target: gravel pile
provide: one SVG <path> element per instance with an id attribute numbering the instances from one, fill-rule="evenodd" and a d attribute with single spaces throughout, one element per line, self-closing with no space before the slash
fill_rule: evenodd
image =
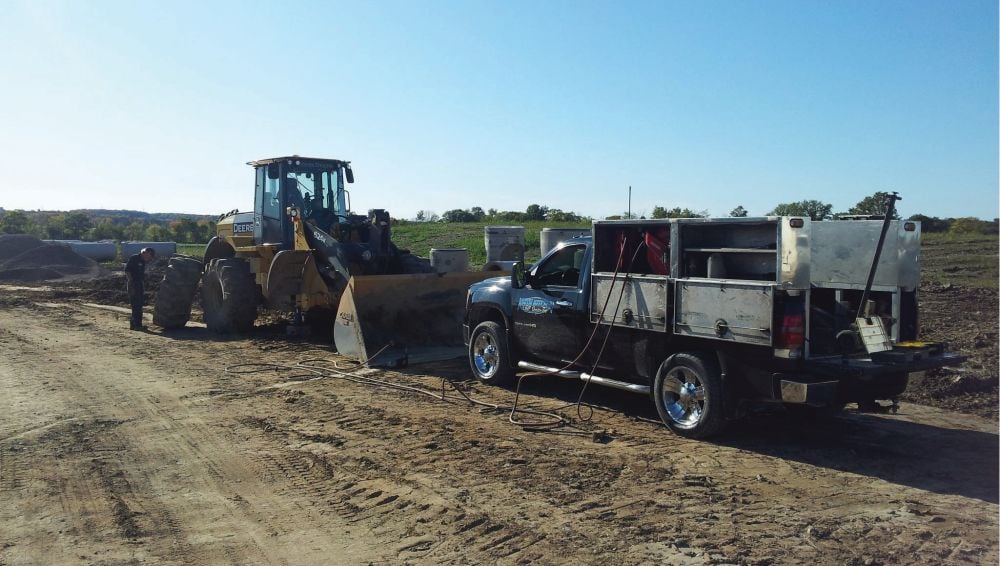
<path id="1" fill-rule="evenodd" d="M 101 275 L 101 268 L 96 262 L 78 254 L 67 246 L 56 244 L 48 244 L 30 235 L 14 234 L 12 235 L 0 235 L 0 281 L 30 282 L 69 279 L 89 279 Z"/>

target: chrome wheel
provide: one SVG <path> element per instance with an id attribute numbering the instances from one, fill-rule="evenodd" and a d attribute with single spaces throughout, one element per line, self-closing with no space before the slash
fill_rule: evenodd
<path id="1" fill-rule="evenodd" d="M 487 379 L 493 377 L 497 370 L 499 363 L 499 358 L 497 345 L 489 333 L 483 332 L 476 337 L 472 347 L 473 359 L 476 369 L 482 379 Z"/>
<path id="2" fill-rule="evenodd" d="M 662 400 L 663 406 L 672 421 L 678 426 L 684 428 L 692 428 L 698 425 L 704 413 L 705 393 L 705 387 L 697 373 L 690 368 L 682 366 L 676 366 L 669 371 L 665 377 L 662 390 Z"/>
<path id="3" fill-rule="evenodd" d="M 494 385 L 504 385 L 510 383 L 514 377 L 513 362 L 508 358 L 510 350 L 507 340 L 506 329 L 496 321 L 484 321 L 476 326 L 471 335 L 468 350 L 468 360 L 472 371 L 475 377 L 482 382 Z"/>
<path id="4" fill-rule="evenodd" d="M 722 376 L 716 356 L 713 352 L 681 352 L 671 356 L 660 365 L 653 386 L 652 398 L 662 422 L 677 434 L 691 438 L 705 438 L 720 432 L 726 425 L 723 403 L 723 387 Z"/>

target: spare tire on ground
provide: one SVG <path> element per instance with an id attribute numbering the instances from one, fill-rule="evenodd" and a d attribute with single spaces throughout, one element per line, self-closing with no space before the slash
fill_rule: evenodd
<path id="1" fill-rule="evenodd" d="M 165 329 L 183 328 L 190 318 L 193 301 L 201 275 L 202 265 L 201 261 L 193 257 L 181 255 L 176 255 L 170 258 L 162 280 L 157 291 L 154 304 L 153 323 Z"/>

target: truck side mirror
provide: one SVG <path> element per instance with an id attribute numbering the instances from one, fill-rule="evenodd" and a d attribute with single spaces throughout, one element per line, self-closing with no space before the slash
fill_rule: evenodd
<path id="1" fill-rule="evenodd" d="M 523 262 L 515 262 L 512 267 L 512 288 L 519 289 L 526 287 L 527 277 Z"/>
<path id="2" fill-rule="evenodd" d="M 267 165 L 267 175 L 268 179 L 275 180 L 280 178 L 279 171 L 279 163 L 271 163 Z"/>
<path id="3" fill-rule="evenodd" d="M 354 182 L 354 176 L 353 171 L 350 167 L 346 167 L 348 168 L 345 168 L 345 175 L 347 183 L 353 184 Z"/>

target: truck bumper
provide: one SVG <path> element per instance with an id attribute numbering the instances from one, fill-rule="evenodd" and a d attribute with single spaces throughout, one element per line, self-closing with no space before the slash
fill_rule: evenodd
<path id="1" fill-rule="evenodd" d="M 780 398 L 782 402 L 820 406 L 829 405 L 837 401 L 839 381 L 813 382 L 814 383 L 796 381 L 789 379 L 780 379 Z"/>
<path id="2" fill-rule="evenodd" d="M 867 357 L 846 357 L 836 356 L 805 361 L 799 368 L 800 373 L 775 374 L 778 397 L 783 402 L 815 405 L 872 400 L 894 399 L 904 392 L 911 376 L 933 369 L 960 364 L 966 358 L 962 355 L 937 349 L 905 352 L 888 352 L 884 355 Z"/>

